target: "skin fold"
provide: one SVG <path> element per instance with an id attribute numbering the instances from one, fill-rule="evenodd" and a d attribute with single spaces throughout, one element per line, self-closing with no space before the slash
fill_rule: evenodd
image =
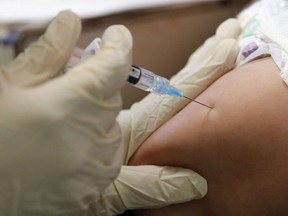
<path id="1" fill-rule="evenodd" d="M 152 134 L 142 145 L 128 163 L 134 165 L 141 165 L 145 164 L 178 166 L 188 168 L 197 172 L 207 179 L 208 185 L 208 193 L 203 199 L 175 205 L 160 209 L 135 211 L 135 215 L 139 216 L 143 215 L 148 216 L 160 215 L 171 216 L 225 216 L 229 215 L 238 216 L 283 216 L 288 215 L 288 96 L 288 88 L 279 75 L 279 70 L 272 59 L 268 58 L 259 59 L 239 67 L 229 72 L 213 83 L 209 88 L 195 99 L 214 108 L 210 109 L 193 102 L 189 104 Z"/>

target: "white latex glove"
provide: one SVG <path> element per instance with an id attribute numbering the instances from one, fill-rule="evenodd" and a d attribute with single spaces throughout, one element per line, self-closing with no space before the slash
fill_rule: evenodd
<path id="1" fill-rule="evenodd" d="M 207 193 L 207 184 L 205 179 L 191 170 L 171 167 L 147 166 L 123 166 L 119 176 L 110 187 L 105 190 L 102 195 L 102 199 L 96 204 L 97 215 L 116 215 L 128 209 L 147 208 L 157 208 L 168 205 L 201 198 Z M 190 58 L 186 66 L 175 76 L 171 80 L 172 85 L 182 90 L 185 95 L 193 99 L 195 98 L 217 79 L 233 68 L 239 50 L 237 40 L 236 40 L 241 31 L 239 23 L 234 19 L 229 19 L 219 26 L 217 30 L 216 35 L 208 39 Z M 181 98 L 169 97 L 164 97 L 153 94 L 150 94 L 140 102 L 133 105 L 130 110 L 122 111 L 118 118 L 124 137 L 124 141 L 127 147 L 126 163 L 142 143 L 146 139 L 158 128 L 186 105 L 189 101 Z"/>
<path id="2" fill-rule="evenodd" d="M 11 63 L 0 68 L 0 180 L 0 215 L 11 216 L 39 216 L 86 215 L 90 203 L 98 199 L 101 191 L 110 184 L 118 175 L 123 158 L 123 149 L 121 133 L 116 118 L 121 108 L 121 99 L 119 90 L 125 83 L 131 63 L 132 38 L 127 29 L 122 26 L 116 26 L 108 28 L 103 35 L 101 52 L 71 69 L 64 75 L 59 76 L 68 60 L 79 36 L 81 28 L 80 19 L 73 13 L 68 10 L 59 14 L 52 22 L 43 36 L 28 48 Z"/>

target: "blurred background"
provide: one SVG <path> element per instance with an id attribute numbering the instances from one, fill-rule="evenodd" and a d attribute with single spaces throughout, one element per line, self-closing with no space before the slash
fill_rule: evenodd
<path id="1" fill-rule="evenodd" d="M 251 1 L 245 0 L 182 0 L 99 0 L 51 0 L 47 1 L 33 0 L 0 0 L 0 65 L 9 62 L 42 34 L 49 21 L 61 10 L 66 9 L 71 9 L 81 17 L 83 24 L 82 34 L 77 46 L 84 49 L 94 38 L 100 37 L 105 29 L 109 26 L 115 24 L 122 24 L 129 28 L 134 38 L 133 59 L 133 64 L 137 65 L 152 71 L 164 77 L 169 78 L 183 67 L 191 53 L 196 49 L 209 37 L 213 35 L 218 25 L 227 18 L 234 17 Z M 122 91 L 124 108 L 129 108 L 131 104 L 143 98 L 147 93 L 130 86 L 127 84 Z"/>

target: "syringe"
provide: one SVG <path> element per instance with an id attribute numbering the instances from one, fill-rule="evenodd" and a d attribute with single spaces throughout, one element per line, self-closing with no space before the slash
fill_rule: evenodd
<path id="1" fill-rule="evenodd" d="M 127 81 L 134 86 L 141 89 L 145 91 L 147 91 L 161 95 L 167 95 L 179 97 L 183 97 L 191 101 L 193 101 L 199 104 L 207 107 L 211 109 L 212 107 L 209 106 L 185 96 L 183 94 L 180 90 L 172 86 L 166 78 L 162 77 L 159 76 L 150 71 L 140 67 L 133 65 L 130 67 L 130 71 L 129 76 Z M 85 49 L 81 59 L 84 60 L 91 56 L 95 54 L 100 50 L 101 44 L 101 38 L 97 38 L 89 44 Z"/>
<path id="2" fill-rule="evenodd" d="M 168 95 L 178 97 L 183 97 L 189 100 L 193 101 L 206 107 L 211 108 L 211 107 L 202 103 L 185 96 L 180 90 L 171 85 L 167 79 L 159 76 L 150 71 L 140 67 L 133 65 L 132 65 L 130 69 L 130 71 L 129 76 L 127 81 L 134 86 L 145 91 L 148 91 L 156 94 L 163 95 Z"/>

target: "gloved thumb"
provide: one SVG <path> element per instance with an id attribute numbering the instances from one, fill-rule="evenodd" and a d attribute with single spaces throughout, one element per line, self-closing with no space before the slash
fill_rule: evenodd
<path id="1" fill-rule="evenodd" d="M 163 166 L 165 167 L 158 166 L 147 165 L 143 166 L 123 166 L 118 177 L 102 194 L 102 198 L 94 204 L 97 214 L 102 216 L 115 215 L 119 214 L 129 209 L 146 209 L 157 208 L 202 198 L 207 192 L 207 182 L 203 177 L 191 170 L 183 168 Z"/>
<path id="2" fill-rule="evenodd" d="M 10 84 L 20 86 L 33 86 L 38 85 L 44 82 L 60 73 L 71 55 L 80 34 L 81 28 L 81 23 L 79 17 L 71 11 L 67 10 L 59 13 L 52 21 L 49 25 L 44 35 L 39 38 L 36 42 L 32 44 L 12 62 L 7 65 L 2 67 L 2 71 L 6 75 L 2 77 Z"/>

